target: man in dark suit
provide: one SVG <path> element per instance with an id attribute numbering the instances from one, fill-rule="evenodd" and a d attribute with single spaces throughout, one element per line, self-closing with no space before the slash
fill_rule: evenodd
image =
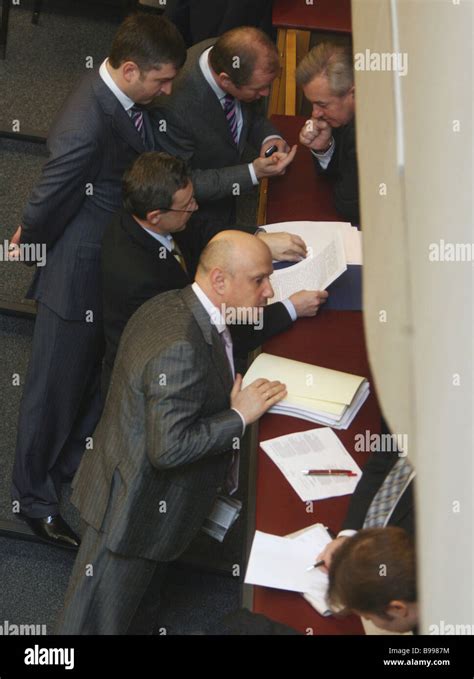
<path id="1" fill-rule="evenodd" d="M 130 317 L 140 306 L 154 295 L 170 290 L 184 287 L 192 282 L 200 255 L 208 241 L 221 229 L 201 219 L 190 220 L 190 216 L 196 217 L 197 203 L 194 197 L 192 182 L 183 160 L 156 152 L 141 155 L 124 176 L 123 185 L 124 210 L 116 215 L 105 231 L 102 247 L 104 325 L 106 344 L 103 372 L 103 393 L 106 394 L 121 335 Z M 326 291 L 300 291 L 283 302 L 269 305 L 264 309 L 262 328 L 248 333 L 248 326 L 235 324 L 231 327 L 236 357 L 246 358 L 248 352 L 273 335 L 288 328 L 297 317 L 315 315 L 320 305 L 327 297 Z M 299 237 L 289 234 L 271 234 L 259 233 L 258 237 L 270 247 L 273 259 L 297 261 L 305 255 L 305 244 Z"/>
<path id="2" fill-rule="evenodd" d="M 363 469 L 362 475 L 351 498 L 347 514 L 337 537 L 317 556 L 317 561 L 324 560 L 326 568 L 330 567 L 333 554 L 347 539 L 363 528 L 394 526 L 402 528 L 412 537 L 415 533 L 414 494 L 414 484 L 415 472 L 404 452 L 398 450 L 396 437 L 391 435 L 383 419 L 379 449 L 372 453 Z M 389 446 L 385 441 L 391 441 Z"/>
<path id="3" fill-rule="evenodd" d="M 304 125 L 300 134 L 300 143 L 311 149 L 317 172 L 326 174 L 334 179 L 334 197 L 336 209 L 347 219 L 357 225 L 360 225 L 355 127 L 355 96 L 352 53 L 351 45 L 323 42 L 314 47 L 303 59 L 297 68 L 296 75 L 297 84 L 302 88 L 307 99 L 312 105 L 312 117 Z"/>
<path id="4" fill-rule="evenodd" d="M 167 563 L 178 558 L 189 545 L 210 512 L 218 494 L 224 492 L 233 477 L 239 441 L 247 427 L 287 394 L 283 384 L 261 379 L 242 389 L 242 375 L 235 376 L 230 335 L 222 309 L 236 307 L 257 311 L 274 295 L 268 278 L 272 272 L 271 253 L 265 244 L 252 235 L 237 231 L 224 231 L 217 235 L 204 249 L 193 285 L 158 295 L 142 305 L 129 321 L 120 344 L 104 411 L 94 435 L 94 448 L 86 452 L 73 483 L 73 501 L 87 525 L 66 595 L 65 607 L 56 632 L 63 634 L 126 634 L 144 606 L 150 603 L 150 585 L 155 590 Z M 149 611 L 151 625 L 157 613 Z"/>
<path id="5" fill-rule="evenodd" d="M 171 97 L 157 101 L 156 126 L 160 132 L 167 125 L 162 142 L 167 152 L 188 160 L 192 168 L 196 197 L 204 214 L 225 226 L 235 223 L 235 197 L 253 190 L 262 178 L 280 175 L 292 161 L 296 152 L 296 146 L 291 150 L 264 114 L 258 101 L 269 94 L 271 85 L 279 70 L 278 53 L 275 46 L 265 33 L 255 28 L 244 27 L 229 31 L 219 38 L 206 40 L 188 50 L 187 60 L 177 80 Z M 258 156 L 250 163 L 243 162 L 244 150 L 248 144 Z M 274 145 L 277 151 L 265 159 L 265 152 Z"/>
<path id="6" fill-rule="evenodd" d="M 27 296 L 38 301 L 32 353 L 21 405 L 13 480 L 14 511 L 18 511 L 39 537 L 55 544 L 77 548 L 78 538 L 58 513 L 61 482 L 71 478 L 79 463 L 86 441 L 94 429 L 100 412 L 98 387 L 103 346 L 100 273 L 100 248 L 104 228 L 121 203 L 121 177 L 139 153 L 156 146 L 147 112 L 139 106 L 149 103 L 158 93 L 170 93 L 172 81 L 185 58 L 185 46 L 174 25 L 162 18 L 136 15 L 127 19 L 118 30 L 109 55 L 98 71 L 86 76 L 68 98 L 51 129 L 48 142 L 50 156 L 25 209 L 22 224 L 12 243 L 45 243 L 47 247 L 46 267 L 38 268 Z"/>

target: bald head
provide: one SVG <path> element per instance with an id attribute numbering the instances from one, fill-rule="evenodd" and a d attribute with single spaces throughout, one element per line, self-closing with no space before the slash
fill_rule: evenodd
<path id="1" fill-rule="evenodd" d="M 227 230 L 219 233 L 211 240 L 203 251 L 201 255 L 196 275 L 196 282 L 214 303 L 238 304 L 245 306 L 261 306 L 265 304 L 267 298 L 273 296 L 273 291 L 269 283 L 269 277 L 273 271 L 271 253 L 267 245 L 254 235 L 235 230 Z"/>
<path id="2" fill-rule="evenodd" d="M 212 238 L 202 253 L 199 262 L 197 276 L 204 275 L 210 272 L 213 268 L 217 267 L 222 269 L 233 276 L 239 268 L 244 269 L 259 259 L 271 258 L 271 254 L 267 245 L 262 241 L 254 236 L 244 232 L 231 230 L 221 232 Z"/>

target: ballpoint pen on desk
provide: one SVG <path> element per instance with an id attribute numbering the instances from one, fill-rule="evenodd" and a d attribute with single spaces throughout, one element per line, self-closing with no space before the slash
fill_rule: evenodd
<path id="1" fill-rule="evenodd" d="M 328 469 L 324 470 L 320 469 L 308 469 L 306 470 L 302 470 L 302 474 L 313 476 L 313 475 L 328 476 L 357 476 L 357 474 L 351 470 L 339 469 Z"/>

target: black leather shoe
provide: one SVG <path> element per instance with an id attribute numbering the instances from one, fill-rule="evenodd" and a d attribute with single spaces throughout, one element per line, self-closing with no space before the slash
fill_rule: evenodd
<path id="1" fill-rule="evenodd" d="M 36 536 L 44 541 L 57 546 L 75 550 L 79 549 L 80 543 L 80 539 L 65 521 L 60 514 L 37 518 L 33 518 L 20 513 L 20 517 L 28 524 Z"/>

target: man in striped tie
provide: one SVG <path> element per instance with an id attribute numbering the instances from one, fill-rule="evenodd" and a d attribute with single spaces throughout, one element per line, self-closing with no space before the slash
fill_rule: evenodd
<path id="1" fill-rule="evenodd" d="M 159 137 L 167 152 L 188 160 L 193 170 L 193 182 L 201 213 L 225 226 L 235 223 L 235 202 L 237 196 L 252 191 L 263 178 L 282 174 L 295 157 L 296 145 L 291 149 L 265 115 L 260 99 L 269 96 L 271 84 L 279 72 L 279 59 L 276 47 L 266 34 L 254 27 L 240 27 L 226 32 L 218 39 L 208 39 L 189 49 L 186 63 L 176 80 L 171 97 L 159 98 L 155 114 L 157 123 L 166 119 L 166 132 Z M 264 153 L 274 146 L 276 151 L 267 158 Z"/>

